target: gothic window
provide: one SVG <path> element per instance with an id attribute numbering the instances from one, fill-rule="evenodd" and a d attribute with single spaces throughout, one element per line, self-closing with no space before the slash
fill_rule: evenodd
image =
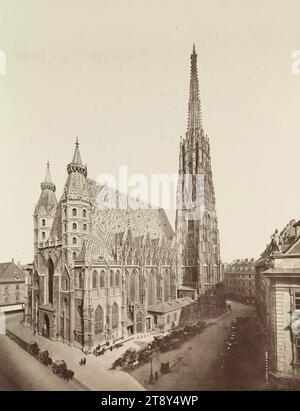
<path id="1" fill-rule="evenodd" d="M 64 304 L 64 308 L 68 308 L 68 300 L 65 298 L 63 302 Z"/>
<path id="2" fill-rule="evenodd" d="M 37 273 L 35 273 L 34 280 L 34 286 L 37 287 L 39 286 L 39 277 Z"/>
<path id="3" fill-rule="evenodd" d="M 83 224 L 83 231 L 87 231 L 87 225 L 85 224 Z"/>
<path id="4" fill-rule="evenodd" d="M 148 292 L 148 305 L 152 305 L 156 303 L 156 281 L 155 271 L 153 270 L 150 271 L 148 278 L 148 282 L 147 286 Z"/>
<path id="5" fill-rule="evenodd" d="M 45 226 L 46 224 L 45 219 L 42 219 L 42 226 Z"/>
<path id="6" fill-rule="evenodd" d="M 110 274 L 110 287 L 113 287 L 114 283 L 114 273 L 111 269 Z"/>
<path id="7" fill-rule="evenodd" d="M 72 226 L 74 231 L 78 230 L 77 229 L 77 224 L 75 223 L 74 222 Z"/>
<path id="8" fill-rule="evenodd" d="M 112 307 L 112 328 L 114 329 L 118 328 L 119 318 L 119 309 L 117 303 L 114 303 Z"/>
<path id="9" fill-rule="evenodd" d="M 77 243 L 77 238 L 75 237 L 73 237 L 72 241 L 73 245 L 76 245 Z"/>
<path id="10" fill-rule="evenodd" d="M 167 324 L 170 324 L 170 315 L 168 315 L 167 318 Z"/>
<path id="11" fill-rule="evenodd" d="M 141 303 L 143 303 L 144 299 L 144 278 L 141 272 L 139 275 L 139 298 Z"/>
<path id="12" fill-rule="evenodd" d="M 105 271 L 102 270 L 100 274 L 100 288 L 104 288 L 105 286 Z"/>
<path id="13" fill-rule="evenodd" d="M 85 209 L 83 211 L 83 218 L 86 218 L 87 213 Z"/>
<path id="14" fill-rule="evenodd" d="M 93 282 L 92 286 L 94 289 L 97 288 L 97 278 L 98 274 L 97 271 L 93 271 L 93 279 L 92 284 Z"/>
<path id="15" fill-rule="evenodd" d="M 129 302 L 133 303 L 134 302 L 136 301 L 136 274 L 137 273 L 133 272 L 128 276 L 128 282 L 127 295 Z"/>
<path id="16" fill-rule="evenodd" d="M 99 304 L 95 312 L 95 335 L 98 335 L 103 333 L 104 325 L 104 315 L 102 307 Z"/>
<path id="17" fill-rule="evenodd" d="M 170 276 L 170 297 L 171 299 L 175 299 L 176 297 L 176 289 L 175 278 L 175 274 L 173 271 Z"/>
<path id="18" fill-rule="evenodd" d="M 169 301 L 170 297 L 170 273 L 168 269 L 166 269 L 164 275 L 164 302 Z"/>
<path id="19" fill-rule="evenodd" d="M 116 287 L 120 287 L 120 271 L 117 271 L 116 274 L 115 281 L 115 285 Z"/>
<path id="20" fill-rule="evenodd" d="M 68 290 L 69 288 L 69 281 L 67 277 L 64 277 L 63 280 L 62 284 L 63 288 L 63 290 Z"/>
<path id="21" fill-rule="evenodd" d="M 79 274 L 79 288 L 82 289 L 84 285 L 83 276 L 81 272 Z"/>
<path id="22" fill-rule="evenodd" d="M 64 230 L 66 233 L 67 229 L 67 224 L 64 224 Z"/>
<path id="23" fill-rule="evenodd" d="M 156 294 L 158 299 L 162 299 L 162 287 L 161 276 L 158 274 L 157 273 L 156 279 L 157 285 L 157 289 Z"/>
<path id="24" fill-rule="evenodd" d="M 45 237 L 45 232 L 42 232 L 42 238 L 44 241 Z"/>
<path id="25" fill-rule="evenodd" d="M 75 208 L 73 208 L 72 212 L 72 216 L 75 217 L 77 216 L 77 209 Z"/>
<path id="26" fill-rule="evenodd" d="M 53 283 L 54 267 L 52 259 L 50 258 L 48 262 L 48 299 L 49 303 L 53 304 Z"/>
<path id="27" fill-rule="evenodd" d="M 73 252 L 72 257 L 74 262 L 77 258 L 77 256 L 76 252 Z"/>
<path id="28" fill-rule="evenodd" d="M 81 320 L 83 316 L 83 310 L 82 305 L 78 305 L 77 310 L 78 315 Z"/>

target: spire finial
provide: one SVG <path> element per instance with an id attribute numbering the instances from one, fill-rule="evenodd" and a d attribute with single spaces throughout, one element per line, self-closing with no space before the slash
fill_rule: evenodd
<path id="1" fill-rule="evenodd" d="M 195 42 L 194 44 L 193 42 L 193 54 L 196 54 Z"/>
<path id="2" fill-rule="evenodd" d="M 78 148 L 79 148 L 79 141 L 77 136 L 76 138 L 75 147 Z"/>
<path id="3" fill-rule="evenodd" d="M 46 164 L 47 164 L 47 169 L 51 168 L 50 167 L 49 159 Z"/>

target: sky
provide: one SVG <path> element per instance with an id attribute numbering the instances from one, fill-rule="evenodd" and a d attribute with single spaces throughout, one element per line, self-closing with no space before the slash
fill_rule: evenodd
<path id="1" fill-rule="evenodd" d="M 248 0 L 88 0 L 82 1 L 72 0 L 0 0 L 0 49 L 6 54 L 6 75 L 0 73 L 0 169 L 1 261 L 15 260 L 27 263 L 33 260 L 33 212 L 40 193 L 40 183 L 44 177 L 48 159 L 59 199 L 67 177 L 66 167 L 73 155 L 75 138 L 79 137 L 82 160 L 87 163 L 89 176 L 95 179 L 102 173 L 117 175 L 119 165 L 128 165 L 128 174 L 139 173 L 149 177 L 154 173 L 175 174 L 178 170 L 179 138 L 186 132 L 191 50 L 195 42 L 197 51 L 203 126 L 210 139 L 213 175 L 216 195 L 222 258 L 226 263 L 236 258 L 258 257 L 276 228 L 282 228 L 293 218 L 300 219 L 299 159 L 300 145 L 300 76 L 292 73 L 292 52 L 300 49 L 300 1 Z M 175 210 L 167 210 L 170 221 L 174 227 Z"/>

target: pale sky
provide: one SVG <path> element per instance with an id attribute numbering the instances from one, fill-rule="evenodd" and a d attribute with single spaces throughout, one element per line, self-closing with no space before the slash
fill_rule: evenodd
<path id="1" fill-rule="evenodd" d="M 40 183 L 44 178 L 46 162 L 50 160 L 52 177 L 56 185 L 59 199 L 67 176 L 66 167 L 73 155 L 75 137 L 79 136 L 82 159 L 88 164 L 89 177 L 96 179 L 100 173 L 117 174 L 119 165 L 128 165 L 128 173 L 172 173 L 178 172 L 179 137 L 186 132 L 191 44 L 196 43 L 204 130 L 210 138 L 222 257 L 227 263 L 235 258 L 258 257 L 276 227 L 281 228 L 292 218 L 300 218 L 299 160 L 300 144 L 300 75 L 294 75 L 291 70 L 293 50 L 300 49 L 300 1 L 248 0 L 131 0 L 68 0 L 0 0 L 0 47 L 6 54 L 6 75 L 0 75 L 0 123 L 1 249 L 0 262 L 14 258 L 25 264 L 33 260 L 33 231 L 32 214 L 40 193 Z M 174 227 L 174 210 L 167 212 Z"/>

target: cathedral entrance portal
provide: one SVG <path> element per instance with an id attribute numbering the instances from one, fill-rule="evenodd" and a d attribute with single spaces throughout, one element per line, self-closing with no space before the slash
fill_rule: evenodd
<path id="1" fill-rule="evenodd" d="M 49 318 L 47 314 L 44 314 L 44 319 L 42 327 L 42 335 L 47 338 L 49 338 L 50 334 L 50 323 Z"/>

